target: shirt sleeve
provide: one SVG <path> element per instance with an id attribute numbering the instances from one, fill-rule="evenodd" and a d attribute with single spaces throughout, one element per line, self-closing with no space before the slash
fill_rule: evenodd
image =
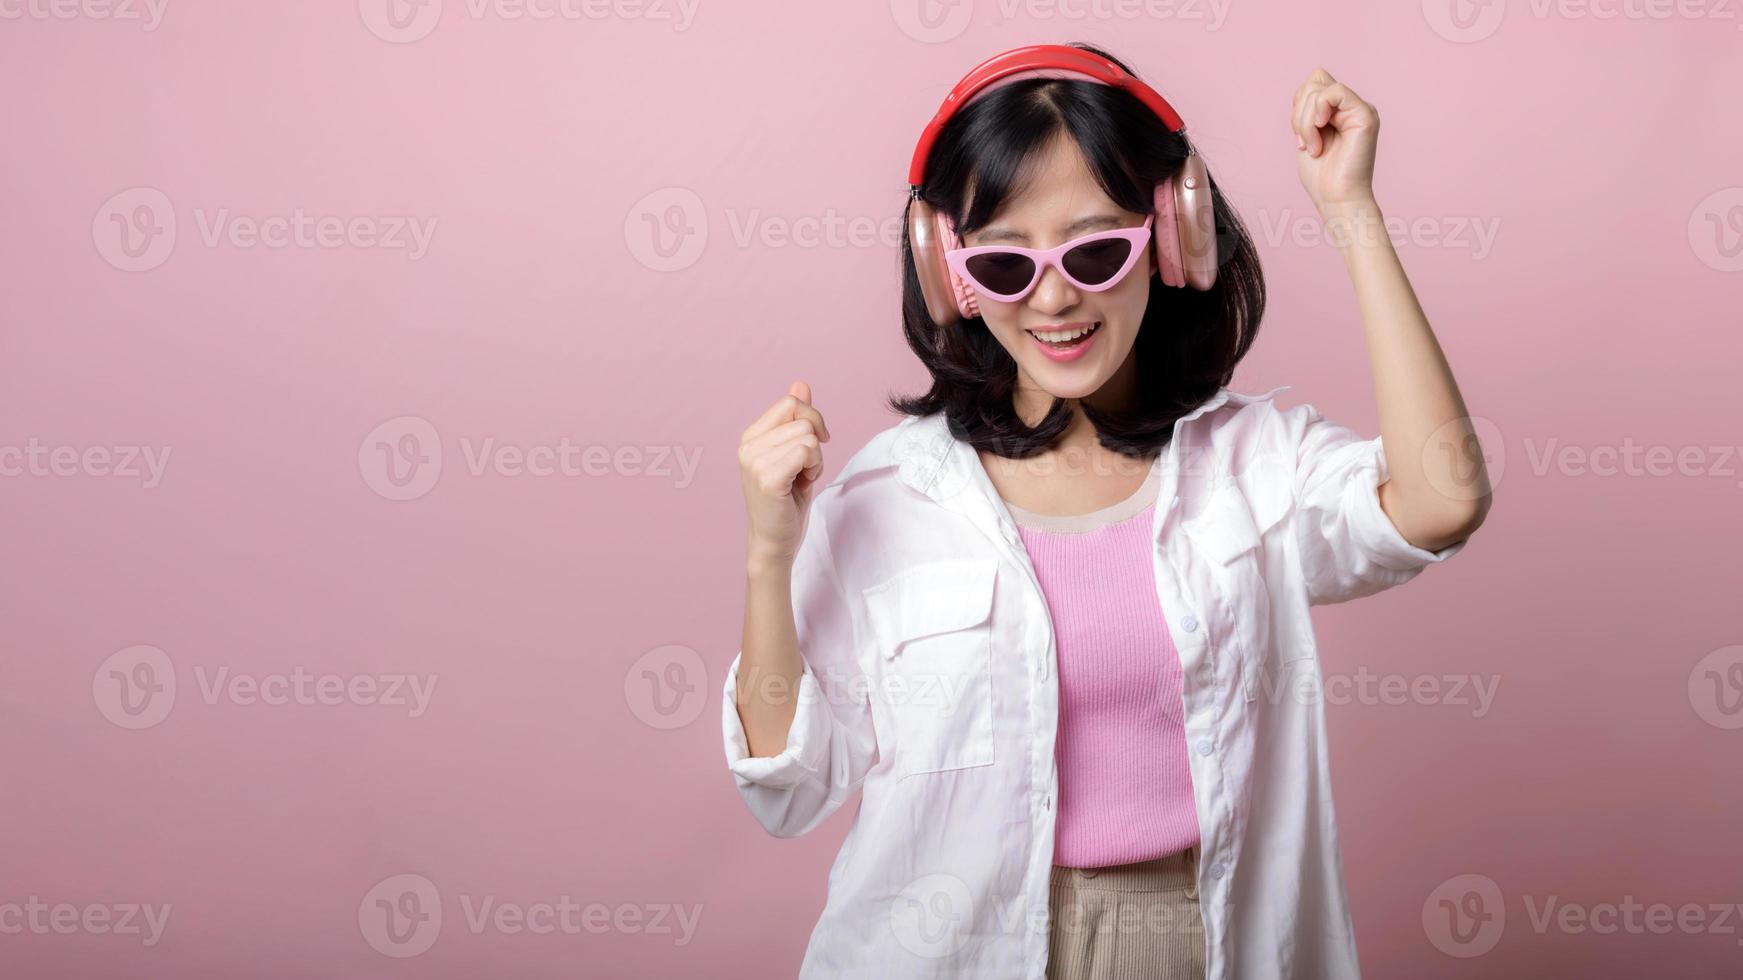
<path id="1" fill-rule="evenodd" d="M 722 719 L 726 759 L 739 794 L 758 822 L 774 837 L 796 837 L 809 832 L 839 808 L 859 788 L 877 756 L 869 689 L 858 661 L 853 617 L 835 570 L 821 499 L 817 499 L 791 575 L 796 633 L 803 663 L 797 691 L 752 687 L 746 696 L 796 696 L 796 707 L 784 750 L 771 757 L 752 757 L 738 711 L 735 685 L 743 653 L 739 650 L 728 669 L 723 690 Z"/>
<path id="2" fill-rule="evenodd" d="M 1352 430 L 1324 418 L 1312 404 L 1277 410 L 1283 422 L 1284 456 L 1294 460 L 1295 530 L 1299 556 L 1310 604 L 1332 604 L 1367 596 L 1407 582 L 1429 565 L 1447 560 L 1465 546 L 1463 539 L 1435 552 L 1420 548 L 1405 539 L 1379 504 L 1378 487 L 1390 478 L 1381 438 L 1364 439 Z"/>

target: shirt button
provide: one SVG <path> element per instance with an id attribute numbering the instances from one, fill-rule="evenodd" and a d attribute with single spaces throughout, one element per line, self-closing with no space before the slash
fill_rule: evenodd
<path id="1" fill-rule="evenodd" d="M 1212 753 L 1213 749 L 1212 741 L 1208 738 L 1201 738 L 1196 744 L 1196 749 L 1200 755 L 1208 756 Z"/>
<path id="2" fill-rule="evenodd" d="M 1210 877 L 1215 880 L 1220 880 L 1226 872 L 1226 867 L 1223 861 L 1219 860 L 1212 863 L 1209 869 Z"/>
<path id="3" fill-rule="evenodd" d="M 1198 624 L 1196 617 L 1191 614 L 1186 614 L 1182 620 L 1181 625 L 1186 632 L 1194 632 Z"/>

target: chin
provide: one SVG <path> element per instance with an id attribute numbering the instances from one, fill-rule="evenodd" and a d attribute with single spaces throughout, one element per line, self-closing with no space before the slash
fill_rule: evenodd
<path id="1" fill-rule="evenodd" d="M 1098 359 L 1085 358 L 1081 361 L 1061 364 L 1048 361 L 1026 366 L 1028 374 L 1041 389 L 1057 399 L 1083 399 L 1093 394 L 1109 381 L 1113 372 Z"/>

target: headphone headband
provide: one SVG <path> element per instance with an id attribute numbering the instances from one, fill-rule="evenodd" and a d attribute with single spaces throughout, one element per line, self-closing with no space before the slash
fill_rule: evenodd
<path id="1" fill-rule="evenodd" d="M 1159 93 L 1109 60 L 1082 49 L 1064 45 L 1043 44 L 1021 47 L 995 55 L 974 68 L 957 83 L 921 134 L 911 162 L 909 180 L 910 187 L 916 189 L 924 182 L 926 161 L 942 128 L 957 111 L 980 95 L 1005 84 L 1029 77 L 1077 77 L 1127 90 L 1150 108 L 1173 131 L 1183 135 L 1185 126 L 1178 114 Z"/>

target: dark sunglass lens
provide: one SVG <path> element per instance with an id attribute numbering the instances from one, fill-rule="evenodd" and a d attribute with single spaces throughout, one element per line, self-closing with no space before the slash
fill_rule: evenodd
<path id="1" fill-rule="evenodd" d="M 966 267 L 974 279 L 993 292 L 1008 295 L 1018 293 L 1028 285 L 1034 274 L 1034 263 L 1028 257 L 1008 252 L 978 254 L 967 260 Z"/>
<path id="2" fill-rule="evenodd" d="M 1066 253 L 1062 261 L 1065 268 L 1078 281 L 1091 285 L 1099 285 L 1113 278 L 1125 263 L 1133 247 L 1128 240 L 1115 238 L 1088 243 L 1073 249 Z"/>

